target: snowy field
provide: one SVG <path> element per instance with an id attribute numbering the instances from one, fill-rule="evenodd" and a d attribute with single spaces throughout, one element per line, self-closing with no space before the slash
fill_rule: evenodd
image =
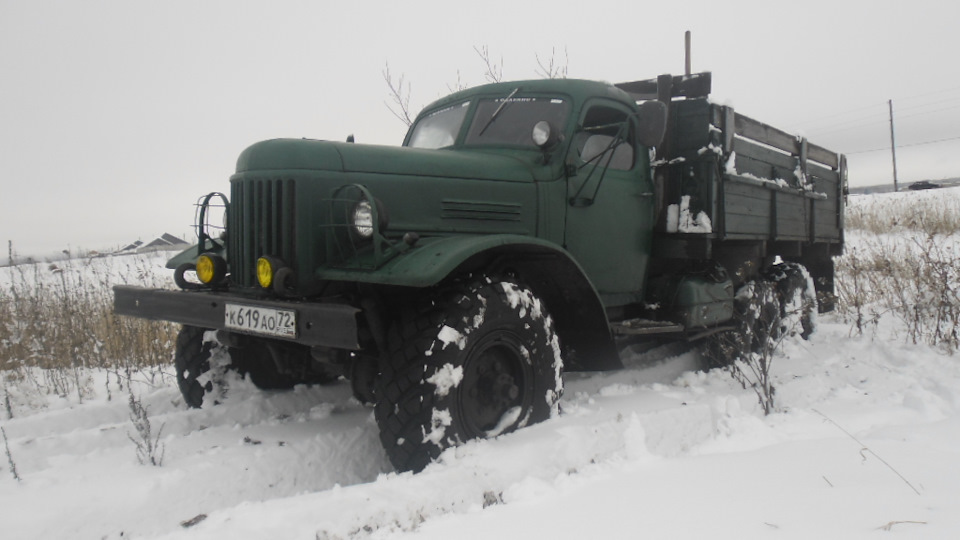
<path id="1" fill-rule="evenodd" d="M 0 539 L 121 539 L 134 538 L 299 539 L 602 538 L 753 539 L 960 538 L 960 355 L 907 339 L 899 318 L 878 314 L 867 331 L 858 336 L 846 314 L 823 315 L 811 340 L 787 340 L 773 365 L 777 412 L 764 417 L 752 389 L 742 389 L 725 371 L 697 372 L 698 353 L 672 346 L 625 358 L 626 370 L 600 374 L 566 374 L 560 416 L 514 434 L 451 449 L 421 474 L 395 474 L 381 448 L 371 409 L 352 400 L 348 383 L 267 393 L 235 378 L 223 404 L 199 410 L 187 410 L 171 377 L 137 378 L 132 390 L 148 408 L 154 433 L 161 428 L 162 466 L 138 464 L 127 394 L 98 371 L 90 371 L 92 395 L 83 400 L 44 396 L 45 404 L 17 408 L 14 418 L 1 421 L 9 449 L 0 460 Z M 864 205 L 886 204 L 914 194 L 851 198 L 851 212 Z M 867 250 L 874 236 L 857 232 L 849 236 L 850 248 Z M 935 197 L 960 202 L 959 190 L 943 190 Z M 957 232 L 943 236 L 942 244 L 956 244 Z M 162 258 L 147 259 L 162 276 Z"/>

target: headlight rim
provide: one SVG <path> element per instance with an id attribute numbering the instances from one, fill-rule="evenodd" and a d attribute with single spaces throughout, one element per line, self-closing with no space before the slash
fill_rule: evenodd
<path id="1" fill-rule="evenodd" d="M 376 211 L 368 199 L 364 198 L 355 204 L 350 215 L 350 223 L 353 233 L 363 239 L 371 239 L 374 233 L 374 224 L 376 215 Z M 361 211 L 366 215 L 361 217 Z M 361 225 L 362 218 L 363 222 Z"/>
<path id="2" fill-rule="evenodd" d="M 203 253 L 197 257 L 194 269 L 198 280 L 205 285 L 210 286 L 214 286 L 224 281 L 227 274 L 227 265 L 226 260 L 222 257 L 213 253 Z"/>
<path id="3" fill-rule="evenodd" d="M 350 212 L 348 222 L 351 234 L 356 240 L 363 241 L 369 241 L 379 234 L 381 234 L 389 227 L 389 215 L 386 207 L 381 200 L 375 197 L 365 195 L 355 203 Z M 358 223 L 358 212 L 362 209 L 368 209 L 369 213 L 369 226 L 365 223 Z"/>
<path id="4" fill-rule="evenodd" d="M 276 272 L 285 265 L 279 264 L 279 260 L 271 256 L 264 255 L 258 258 L 256 264 L 256 272 L 257 282 L 260 287 L 266 290 L 271 289 L 275 278 Z"/>

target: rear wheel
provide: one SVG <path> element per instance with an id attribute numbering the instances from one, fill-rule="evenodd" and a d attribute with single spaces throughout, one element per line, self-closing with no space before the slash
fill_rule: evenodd
<path id="1" fill-rule="evenodd" d="M 747 282 L 738 290 L 734 300 L 733 330 L 718 333 L 707 338 L 703 353 L 708 368 L 728 366 L 739 360 L 749 360 L 752 354 L 761 352 L 780 336 L 781 304 L 774 283 L 761 279 Z"/>
<path id="2" fill-rule="evenodd" d="M 482 280 L 441 293 L 437 301 L 399 319 L 388 334 L 389 363 L 382 368 L 375 387 L 378 401 L 375 410 L 383 446 L 397 470 L 420 470 L 445 449 L 476 438 L 490 438 L 548 419 L 557 409 L 562 387 L 562 363 L 558 340 L 550 317 L 541 301 L 528 288 L 509 281 Z"/>
<path id="3" fill-rule="evenodd" d="M 774 283 L 780 297 L 782 326 L 782 331 L 791 334 L 798 334 L 804 339 L 808 339 L 815 329 L 818 306 L 816 293 L 811 276 L 803 265 L 792 262 L 783 262 L 772 267 L 767 274 L 767 278 Z"/>
<path id="4" fill-rule="evenodd" d="M 807 340 L 814 330 L 817 312 L 816 294 L 810 276 L 801 264 L 789 262 L 783 262 L 773 266 L 765 272 L 762 278 L 749 282 L 739 289 L 735 298 L 734 330 L 709 337 L 704 350 L 708 368 L 728 365 L 739 359 L 747 360 L 751 354 L 761 352 L 785 335 L 798 335 Z"/>

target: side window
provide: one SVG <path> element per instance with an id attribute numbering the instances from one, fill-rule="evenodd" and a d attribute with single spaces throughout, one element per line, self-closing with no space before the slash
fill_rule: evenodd
<path id="1" fill-rule="evenodd" d="M 592 164 L 619 170 L 629 170 L 633 168 L 635 142 L 634 130 L 628 114 L 619 109 L 601 105 L 595 105 L 589 109 L 583 121 L 582 129 L 577 135 L 575 146 L 580 161 L 584 164 Z"/>

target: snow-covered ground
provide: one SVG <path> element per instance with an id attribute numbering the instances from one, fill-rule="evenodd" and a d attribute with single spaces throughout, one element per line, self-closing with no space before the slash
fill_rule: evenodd
<path id="1" fill-rule="evenodd" d="M 379 444 L 372 410 L 352 400 L 347 383 L 282 392 L 263 392 L 235 378 L 223 404 L 199 410 L 186 409 L 173 381 L 138 381 L 132 389 L 148 408 L 153 429 L 161 429 L 162 467 L 139 465 L 130 436 L 136 437 L 126 395 L 99 378 L 91 386 L 98 394 L 83 402 L 49 397 L 47 407 L 27 410 L 1 423 L 21 482 L 14 481 L 6 456 L 0 457 L 0 537 L 14 539 L 227 538 L 231 539 L 466 538 L 790 538 L 960 538 L 960 358 L 922 345 L 905 345 L 894 319 L 884 320 L 865 336 L 852 336 L 850 324 L 827 314 L 810 340 L 789 339 L 773 364 L 778 412 L 764 417 L 752 390 L 742 388 L 723 371 L 697 372 L 697 353 L 671 346 L 625 359 L 628 369 L 612 373 L 567 374 L 559 417 L 513 434 L 452 449 L 420 474 L 394 474 Z"/>

